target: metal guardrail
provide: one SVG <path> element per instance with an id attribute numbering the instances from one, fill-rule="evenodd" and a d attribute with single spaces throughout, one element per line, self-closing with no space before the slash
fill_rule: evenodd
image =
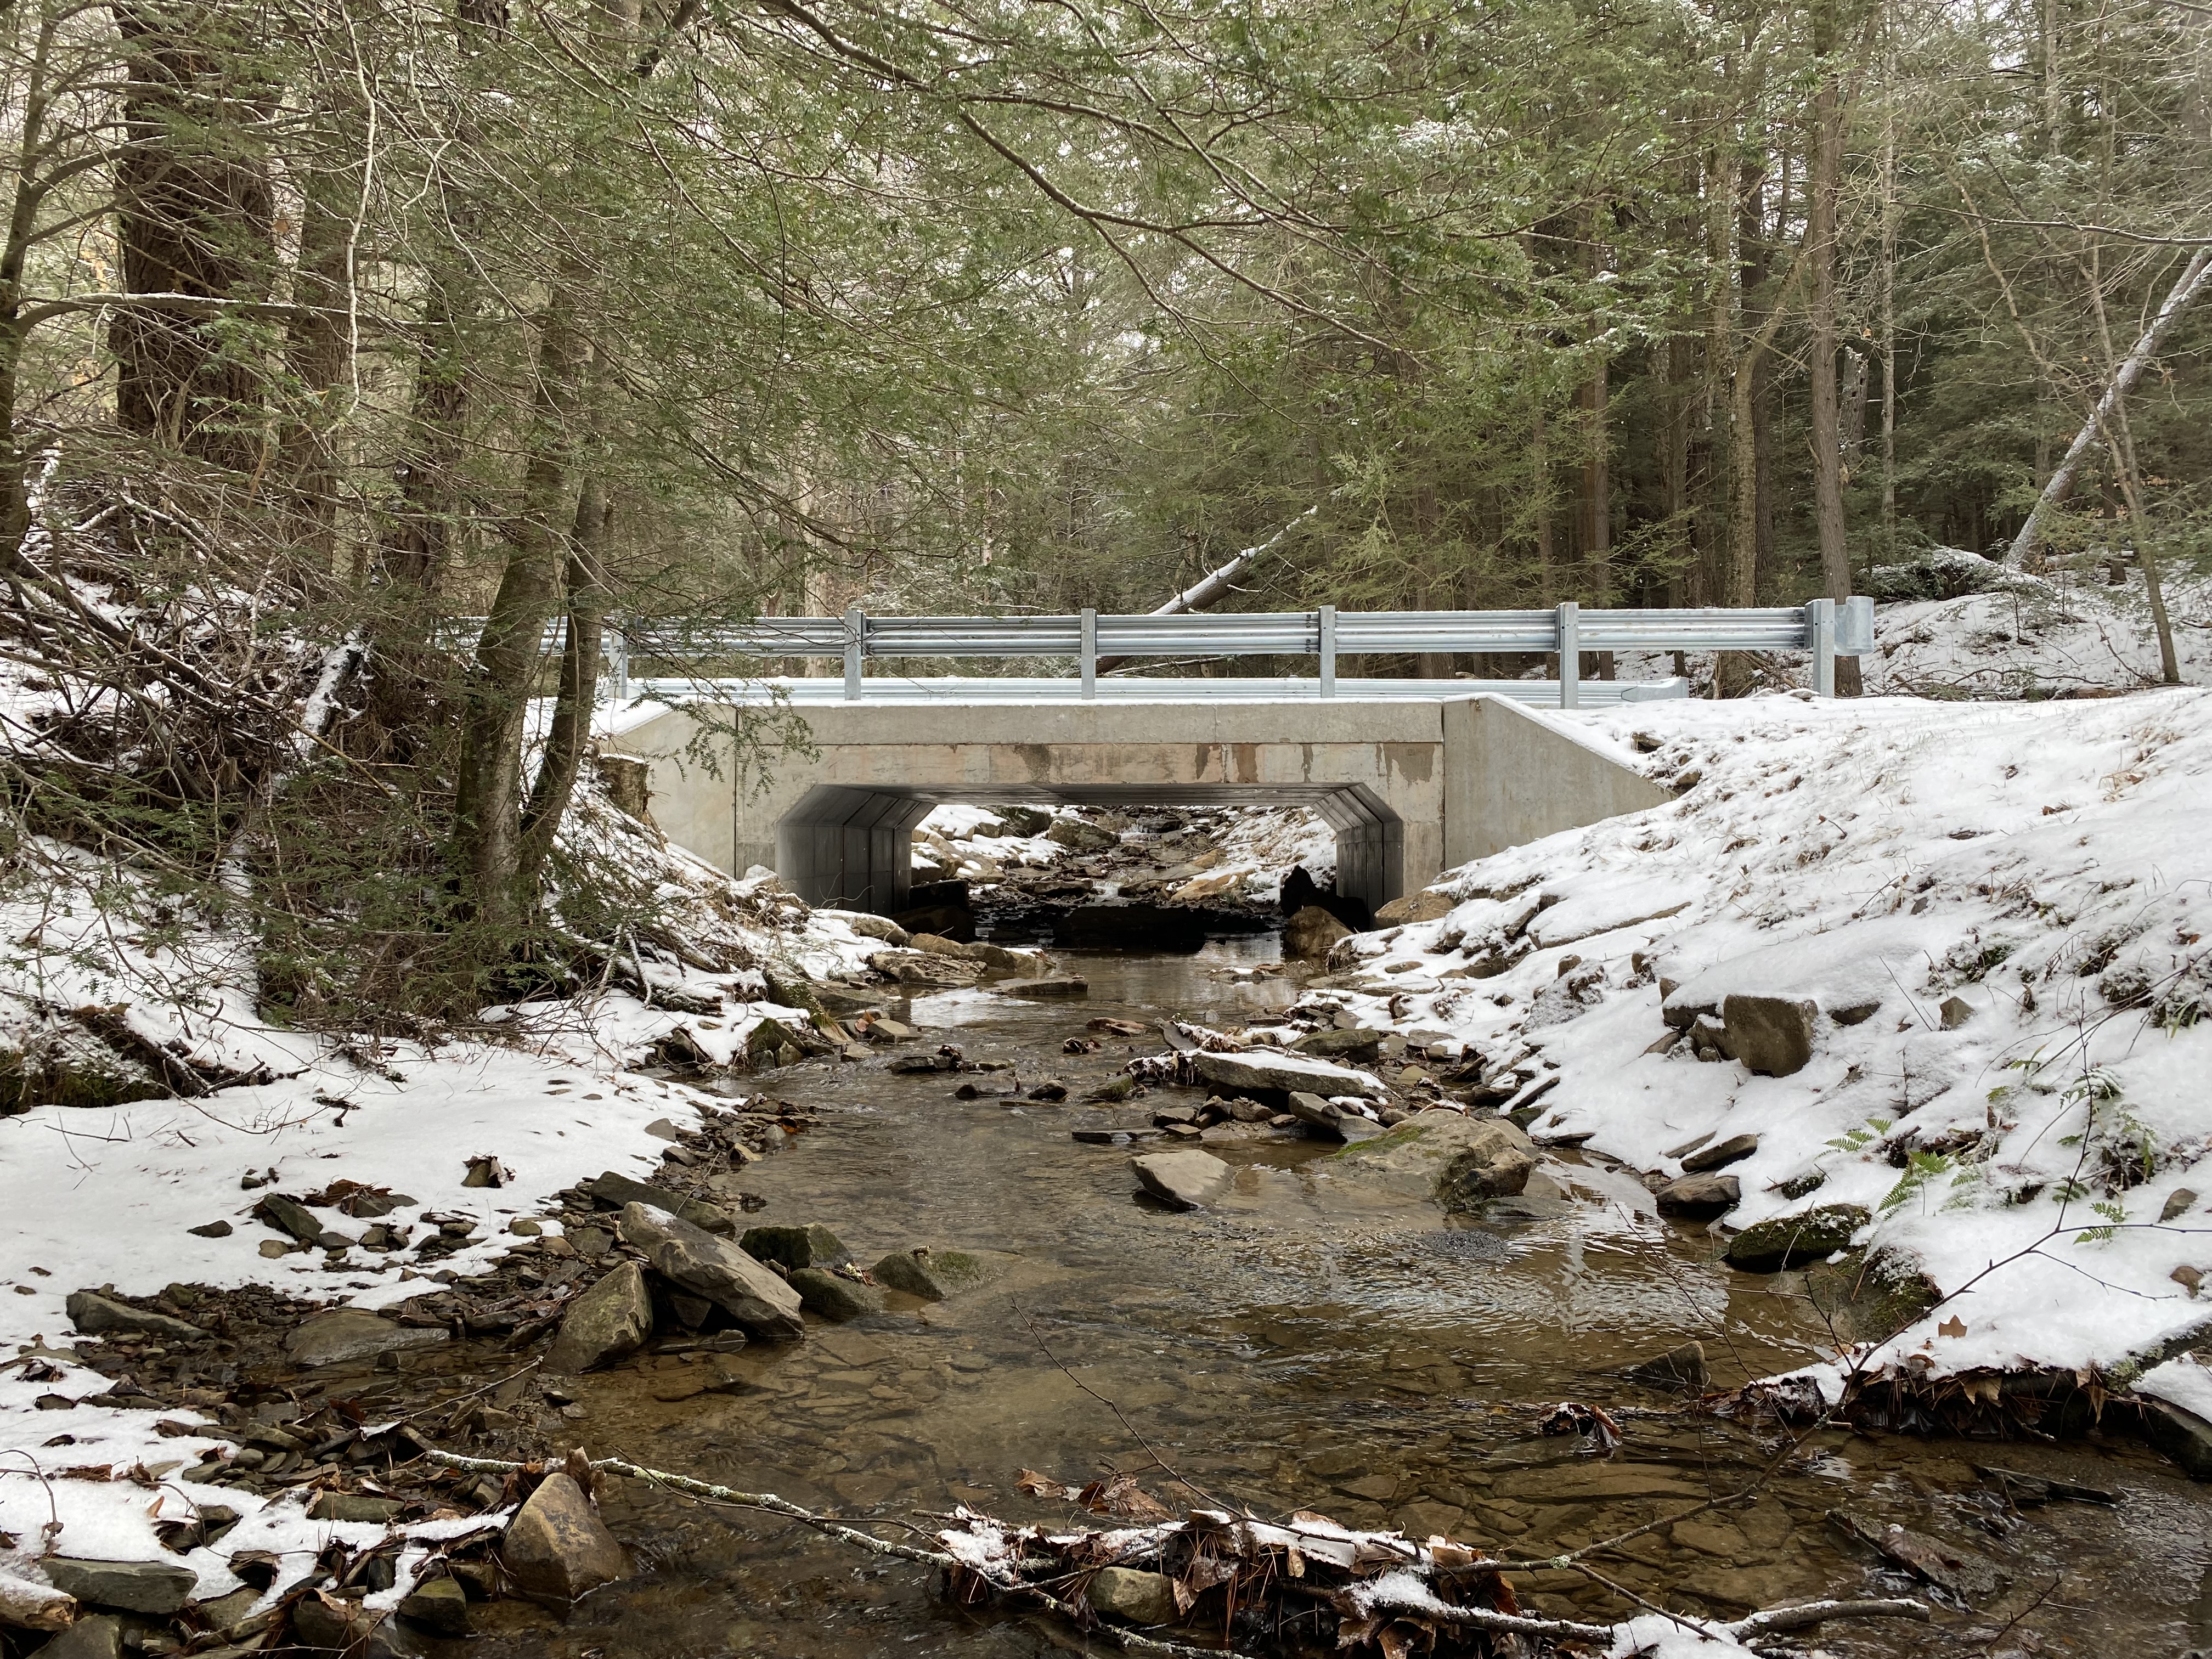
<path id="1" fill-rule="evenodd" d="M 874 705 L 1057 704 L 1082 702 L 1121 704 L 1186 702 L 1199 695 L 1210 702 L 1312 702 L 1320 696 L 1317 680 L 1300 678 L 1106 678 L 1085 695 L 1079 681 L 1065 678 L 932 676 L 863 678 L 860 696 L 854 700 L 842 679 L 796 678 L 738 679 L 646 678 L 631 682 L 631 695 L 676 702 L 708 692 L 743 706 L 781 704 L 796 708 L 841 706 L 854 701 Z M 1334 695 L 1336 700 L 1426 701 L 1488 694 L 1539 707 L 1559 706 L 1558 681 L 1376 678 L 1339 678 Z M 1583 681 L 1579 707 L 1586 708 L 1688 697 L 1690 684 L 1679 677 L 1656 681 Z"/>
<path id="2" fill-rule="evenodd" d="M 1228 686 L 1309 686 L 1316 696 L 1443 696 L 1373 690 L 1382 685 L 1456 688 L 1556 686 L 1556 706 L 1569 708 L 1620 700 L 1580 676 L 1581 652 L 1620 649 L 1810 652 L 1815 691 L 1833 696 L 1835 658 L 1874 649 L 1873 600 L 1860 596 L 1785 608 L 1583 611 L 1574 601 L 1541 611 L 1342 612 L 1327 605 L 1311 612 L 1147 615 L 1081 613 L 1030 617 L 870 617 L 856 607 L 840 617 L 770 617 L 740 625 L 690 627 L 654 623 L 606 630 L 605 648 L 619 701 L 629 697 L 631 659 L 842 657 L 844 700 L 887 695 L 889 681 L 864 678 L 867 659 L 1073 657 L 1081 699 L 1133 682 L 1097 675 L 1100 658 L 1309 654 L 1318 659 L 1316 680 L 1166 680 L 1225 697 Z M 1339 681 L 1340 655 L 1510 652 L 1556 653 L 1560 665 L 1558 682 Z M 1060 680 L 964 680 L 963 684 L 1028 685 L 1034 701 Z M 812 690 L 836 681 L 790 680 L 806 702 L 830 700 Z M 561 628 L 548 628 L 545 649 L 560 648 Z"/>

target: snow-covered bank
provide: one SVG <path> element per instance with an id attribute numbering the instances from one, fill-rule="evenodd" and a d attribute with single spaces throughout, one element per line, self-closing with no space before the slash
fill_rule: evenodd
<path id="1" fill-rule="evenodd" d="M 42 1545 L 65 1557 L 181 1566 L 201 1601 L 240 1592 L 232 1559 L 266 1551 L 280 1564 L 257 1606 L 274 1607 L 334 1540 L 356 1548 L 404 1537 L 403 1579 L 431 1541 L 499 1526 L 506 1512 L 428 1522 L 310 1519 L 307 1507 L 330 1481 L 263 1492 L 188 1477 L 231 1458 L 248 1426 L 195 1352 L 228 1328 L 228 1312 L 198 1318 L 204 1331 L 80 1333 L 67 1303 L 92 1288 L 143 1301 L 176 1286 L 276 1291 L 280 1334 L 304 1303 L 380 1309 L 482 1277 L 519 1244 L 538 1250 L 562 1235 L 554 1194 L 609 1171 L 648 1177 L 678 1133 L 734 1103 L 672 1079 L 639 1074 L 675 1050 L 696 1063 L 726 1065 L 763 1024 L 808 1031 L 809 1013 L 775 999 L 800 979 L 867 979 L 866 959 L 884 944 L 761 879 L 734 881 L 670 846 L 592 789 L 579 800 L 562 837 L 565 856 L 591 860 L 600 898 L 635 902 L 620 982 L 493 1012 L 481 1030 L 408 1041 L 324 1036 L 270 1026 L 257 1011 L 251 943 L 190 914 L 163 908 L 125 870 L 56 845 L 33 848 L 58 878 L 0 908 L 14 951 L 0 965 L 9 1041 L 59 1060 L 115 1104 L 43 1104 L 0 1119 L 0 1534 L 21 1540 L 24 1554 L 0 1554 L 0 1577 L 37 1579 Z M 217 1551 L 163 1534 L 210 1505 L 240 1518 Z M 272 1194 L 283 1194 L 310 1220 L 290 1232 L 257 1212 Z M 201 1304 L 190 1287 L 163 1297 L 171 1321 Z"/>
<path id="2" fill-rule="evenodd" d="M 1534 1103 L 1538 1137 L 1573 1137 L 1644 1169 L 1676 1176 L 1686 1155 L 1747 1134 L 1757 1148 L 1723 1170 L 1741 1188 L 1727 1230 L 1838 1205 L 1864 1211 L 1856 1241 L 1924 1273 L 1947 1299 L 1859 1362 L 1932 1376 L 1989 1367 L 2118 1368 L 2170 1346 L 2212 1316 L 2194 1281 L 2212 1258 L 2212 1101 L 2202 1082 L 2212 1058 L 2212 694 L 2183 690 L 2105 702 L 1964 706 L 1896 699 L 1653 704 L 1581 718 L 1581 725 L 1681 793 L 1677 804 L 1554 836 L 1461 868 L 1439 884 L 1449 914 L 1345 942 L 1348 989 L 1310 994 L 1371 1023 L 1468 1042 L 1516 1081 L 1508 1109 Z M 1717 1050 L 1729 994 L 1811 1001 L 1809 1059 L 1789 1075 L 1759 1075 Z"/>

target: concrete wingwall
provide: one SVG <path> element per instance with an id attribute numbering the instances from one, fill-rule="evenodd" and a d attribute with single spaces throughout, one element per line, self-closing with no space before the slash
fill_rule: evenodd
<path id="1" fill-rule="evenodd" d="M 764 776 L 735 769 L 728 708 L 699 718 L 680 708 L 649 718 L 609 740 L 612 748 L 649 762 L 654 818 L 675 842 L 732 872 L 768 865 L 808 901 L 890 911 L 906 900 L 911 830 L 936 802 L 1159 805 L 1304 803 L 1336 831 L 1340 890 L 1376 905 L 1424 885 L 1445 867 L 1562 829 L 1662 803 L 1670 796 L 1566 727 L 1495 696 L 1452 700 L 1009 705 L 857 705 L 805 710 L 814 753 L 779 756 Z M 698 758 L 701 748 L 725 757 L 717 778 Z"/>
<path id="2" fill-rule="evenodd" d="M 1560 831 L 1668 804 L 1673 793 L 1632 769 L 1580 732 L 1565 718 L 1549 717 L 1504 698 L 1484 696 L 1442 703 L 1446 781 L 1444 866 L 1452 867 Z"/>

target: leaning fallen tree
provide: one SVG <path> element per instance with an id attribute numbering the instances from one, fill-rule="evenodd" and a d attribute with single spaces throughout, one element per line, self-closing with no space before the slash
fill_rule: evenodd
<path id="1" fill-rule="evenodd" d="M 1178 1519 L 1124 1477 L 1077 1490 L 1024 1473 L 1025 1492 L 1137 1517 L 1137 1524 L 1112 1527 L 1018 1525 L 960 1506 L 944 1516 L 933 1547 L 877 1537 L 849 1522 L 817 1514 L 771 1492 L 749 1492 L 614 1459 L 589 1460 L 576 1451 L 562 1465 L 483 1459 L 431 1449 L 429 1460 L 458 1469 L 523 1478 L 579 1468 L 645 1481 L 677 1495 L 782 1516 L 851 1547 L 935 1569 L 938 1593 L 960 1604 L 1048 1612 L 1128 1652 L 1170 1659 L 1290 1659 L 1290 1656 L 1347 1653 L 1399 1659 L 1417 1652 L 1441 1659 L 1535 1659 L 1537 1656 L 1640 1652 L 1654 1617 L 1681 1635 L 1711 1641 L 1720 1652 L 1744 1650 L 1759 1638 L 1847 1618 L 1929 1618 L 1925 1604 L 1909 1599 L 1820 1601 L 1762 1610 L 1724 1623 L 1644 1605 L 1647 1617 L 1621 1625 L 1537 1616 L 1519 1607 L 1511 1577 L 1558 1564 L 1506 1561 L 1440 1536 L 1418 1542 L 1396 1533 L 1358 1531 L 1307 1510 L 1275 1522 L 1216 1508 L 1192 1508 Z M 1593 1581 L 1636 1601 L 1633 1594 L 1579 1565 Z"/>

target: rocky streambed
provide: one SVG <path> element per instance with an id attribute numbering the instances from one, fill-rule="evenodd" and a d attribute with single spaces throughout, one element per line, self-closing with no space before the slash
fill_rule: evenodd
<path id="1" fill-rule="evenodd" d="M 395 1237 L 373 1192 L 347 1194 L 349 1237 L 271 1201 L 258 1218 L 280 1250 L 349 1249 L 422 1279 L 420 1293 L 377 1315 L 304 1309 L 264 1291 L 83 1299 L 85 1342 L 20 1364 L 90 1362 L 113 1377 L 106 1409 L 205 1413 L 225 1443 L 185 1468 L 144 1471 L 273 1498 L 301 1523 L 280 1539 L 204 1503 L 171 1547 L 224 1552 L 246 1589 L 200 1602 L 176 1570 L 75 1579 L 89 1615 L 58 1638 L 7 1631 L 9 1656 L 312 1650 L 443 1656 L 1027 1654 L 1080 1640 L 1060 1625 L 933 1599 L 926 1572 L 856 1553 L 795 1525 L 568 1466 L 574 1446 L 926 1537 L 959 1504 L 1016 1521 L 1066 1521 L 1063 1492 L 1118 1472 L 1172 1505 L 1208 1500 L 1536 1558 L 1659 1522 L 1599 1564 L 1605 1582 L 1565 1569 L 1519 1575 L 1521 1605 L 1561 1617 L 1610 1621 L 1650 1604 L 1721 1618 L 1803 1596 L 1912 1594 L 1937 1609 L 1930 1625 L 1827 1626 L 1818 1642 L 1832 1654 L 2172 1653 L 2212 1637 L 2212 1517 L 2195 1486 L 2134 1441 L 1931 1441 L 1716 1414 L 1705 1395 L 1805 1363 L 1832 1341 L 1833 1308 L 1801 1265 L 1754 1275 L 1730 1264 L 1703 1224 L 1640 1176 L 1572 1147 L 1537 1146 L 1497 1110 L 1536 1080 L 1467 1075 L 1450 1054 L 1326 1025 L 1288 1052 L 1218 1041 L 1289 1006 L 1298 979 L 1255 939 L 1173 958 L 1103 954 L 1056 963 L 1088 996 L 1036 1000 L 965 982 L 906 985 L 863 1038 L 729 1084 L 729 1104 L 666 1124 L 668 1156 L 651 1181 L 600 1176 L 507 1224 L 514 1247 L 496 1270 L 461 1277 L 438 1266 L 448 1224 Z M 431 1448 L 537 1465 L 537 1473 L 483 1474 L 434 1463 Z"/>

